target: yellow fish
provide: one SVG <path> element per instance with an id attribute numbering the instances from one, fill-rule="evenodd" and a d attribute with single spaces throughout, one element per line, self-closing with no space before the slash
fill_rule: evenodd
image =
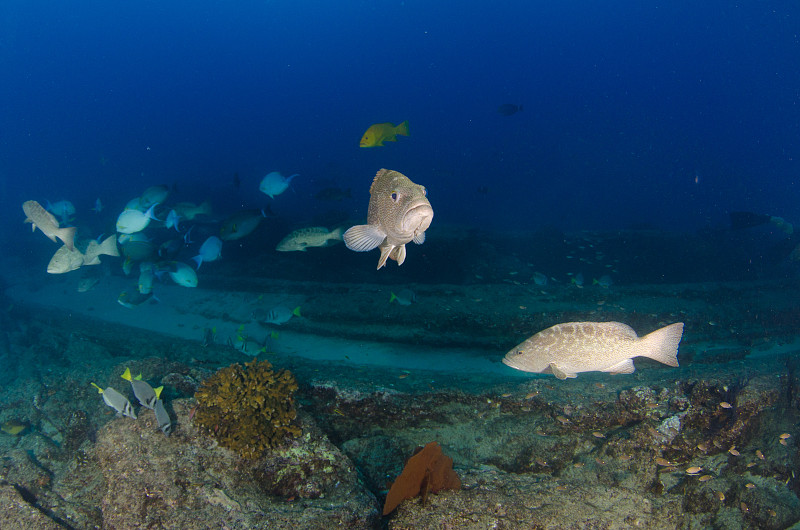
<path id="1" fill-rule="evenodd" d="M 409 136 L 408 121 L 405 121 L 396 126 L 389 122 L 376 124 L 371 125 L 363 135 L 360 142 L 360 147 L 368 147 L 383 146 L 383 141 L 396 141 L 396 135 Z"/>
<path id="2" fill-rule="evenodd" d="M 28 425 L 27 423 L 24 423 L 17 420 L 9 420 L 4 423 L 0 426 L 0 430 L 11 435 L 18 435 L 26 429 L 27 429 Z"/>

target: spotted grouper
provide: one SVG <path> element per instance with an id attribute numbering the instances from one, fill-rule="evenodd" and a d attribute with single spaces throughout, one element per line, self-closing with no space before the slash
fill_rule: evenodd
<path id="1" fill-rule="evenodd" d="M 615 374 L 632 373 L 635 369 L 632 359 L 640 356 L 649 358 L 670 366 L 678 367 L 677 353 L 684 325 L 679 323 L 672 324 L 639 338 L 635 331 L 625 324 L 617 322 L 570 322 L 556 325 L 539 332 L 509 351 L 503 359 L 503 363 L 518 370 L 537 373 L 553 373 L 558 379 L 575 378 L 579 372 L 600 371 Z"/>

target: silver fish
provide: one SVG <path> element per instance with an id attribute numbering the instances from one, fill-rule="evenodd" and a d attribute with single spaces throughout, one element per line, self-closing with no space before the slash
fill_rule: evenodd
<path id="1" fill-rule="evenodd" d="M 671 324 L 640 338 L 632 328 L 620 322 L 570 322 L 553 326 L 534 335 L 508 352 L 503 360 L 504 364 L 522 371 L 538 373 L 553 373 L 558 379 L 575 378 L 579 372 L 600 371 L 614 374 L 632 373 L 635 369 L 632 359 L 641 355 L 670 366 L 678 367 L 677 352 L 683 329 L 684 323 Z"/>
<path id="2" fill-rule="evenodd" d="M 97 388 L 102 395 L 104 402 L 110 407 L 112 408 L 119 414 L 130 417 L 137 420 L 137 416 L 133 408 L 128 399 L 112 387 L 108 387 L 104 389 Z"/>
<path id="3" fill-rule="evenodd" d="M 70 251 L 74 249 L 74 239 L 76 227 L 60 228 L 59 223 L 51 213 L 46 210 L 36 201 L 25 201 L 22 206 L 23 210 L 26 215 L 25 222 L 31 222 L 33 232 L 37 227 L 50 239 L 54 242 L 59 238 Z"/>
<path id="4" fill-rule="evenodd" d="M 171 420 L 163 404 L 162 400 L 158 399 L 155 403 L 154 411 L 158 425 L 161 430 L 165 435 L 169 435 L 172 431 L 172 425 Z"/>
<path id="5" fill-rule="evenodd" d="M 421 245 L 425 239 L 425 232 L 430 225 L 433 217 L 433 210 L 428 200 L 425 187 L 414 183 L 404 175 L 396 171 L 381 169 L 377 173 L 370 188 L 370 199 L 368 207 L 367 224 L 354 226 L 344 233 L 344 242 L 349 249 L 360 252 L 367 251 L 379 247 L 381 252 L 377 270 L 384 266 L 388 258 L 395 259 L 400 266 L 404 262 L 406 254 L 405 244 L 411 241 Z"/>

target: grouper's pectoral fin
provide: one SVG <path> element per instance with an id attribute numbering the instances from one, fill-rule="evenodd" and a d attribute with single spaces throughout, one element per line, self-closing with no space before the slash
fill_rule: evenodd
<path id="1" fill-rule="evenodd" d="M 613 374 L 629 374 L 635 372 L 635 367 L 633 363 L 632 359 L 625 359 L 625 360 L 601 371 Z"/>
<path id="2" fill-rule="evenodd" d="M 368 224 L 366 225 L 356 225 L 347 230 L 343 235 L 343 239 L 348 249 L 360 252 L 369 251 L 379 246 L 386 239 L 386 233 L 381 230 L 378 226 Z"/>
<path id="3" fill-rule="evenodd" d="M 558 379 L 563 380 L 570 378 L 576 378 L 578 374 L 574 373 L 566 372 L 565 370 L 558 366 L 553 362 L 549 363 L 549 367 L 552 372 Z"/>

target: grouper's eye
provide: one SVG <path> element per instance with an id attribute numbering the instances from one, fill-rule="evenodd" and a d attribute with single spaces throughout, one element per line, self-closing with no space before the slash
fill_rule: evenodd
<path id="1" fill-rule="evenodd" d="M 397 199 L 398 195 L 396 191 L 393 191 L 391 194 L 391 198 L 393 202 L 397 202 Z"/>

